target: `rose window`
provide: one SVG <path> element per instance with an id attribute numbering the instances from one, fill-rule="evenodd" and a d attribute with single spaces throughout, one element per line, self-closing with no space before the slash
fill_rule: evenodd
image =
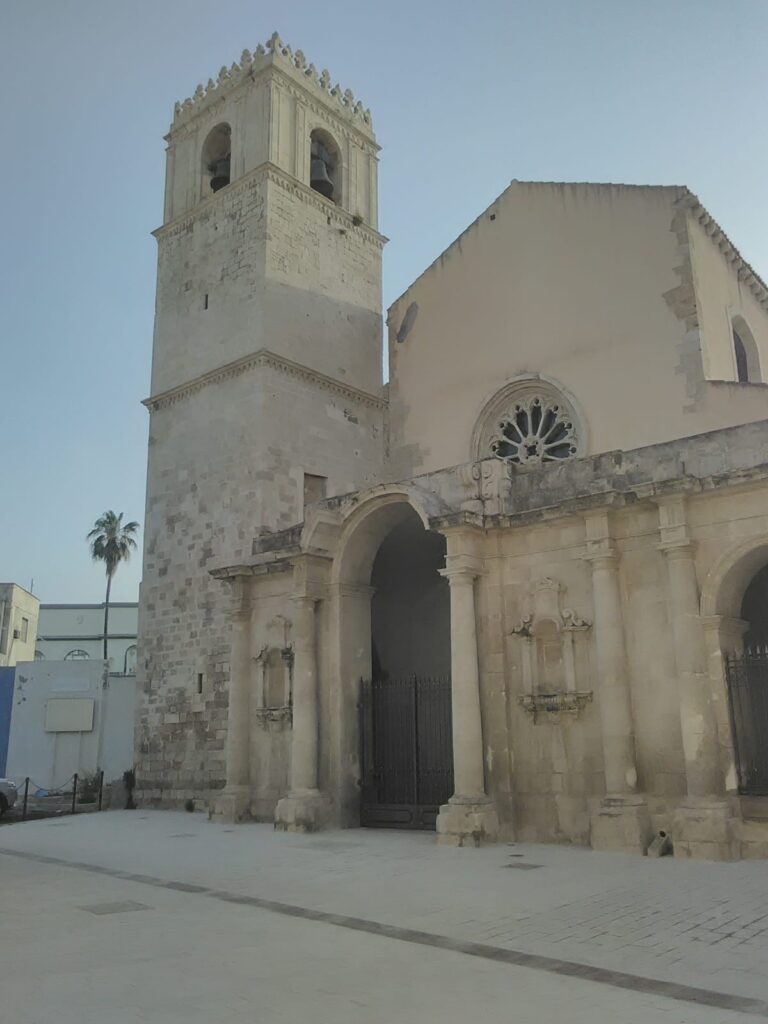
<path id="1" fill-rule="evenodd" d="M 534 396 L 514 402 L 499 420 L 490 442 L 490 451 L 495 457 L 516 464 L 531 464 L 569 459 L 577 454 L 577 439 L 574 424 L 569 410 L 563 402 L 540 395 Z"/>

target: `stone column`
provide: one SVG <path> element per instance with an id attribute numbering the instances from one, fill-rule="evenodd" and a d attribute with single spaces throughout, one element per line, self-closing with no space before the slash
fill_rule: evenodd
<path id="1" fill-rule="evenodd" d="M 451 642 L 451 678 L 454 776 L 455 791 L 448 804 L 441 806 L 436 825 L 438 842 L 453 845 L 477 846 L 495 839 L 498 834 L 498 820 L 496 811 L 485 790 L 483 743 L 474 587 L 476 579 L 481 572 L 479 562 L 473 558 L 449 556 L 448 567 L 441 572 L 450 582 Z"/>
<path id="2" fill-rule="evenodd" d="M 674 818 L 673 841 L 676 855 L 720 860 L 731 859 L 736 855 L 734 814 L 725 793 L 725 781 L 721 767 L 716 710 L 708 667 L 695 560 L 695 546 L 690 537 L 685 495 L 658 500 L 662 549 L 667 562 L 669 612 L 673 636 L 687 792 L 686 800 L 678 807 Z"/>
<path id="3" fill-rule="evenodd" d="M 293 696 L 290 783 L 289 793 L 278 802 L 275 813 L 275 828 L 284 831 L 308 832 L 320 829 L 327 819 L 327 802 L 318 787 L 319 710 L 317 647 L 317 616 L 319 600 L 315 587 L 307 586 L 306 559 L 301 559 L 301 573 L 295 573 L 301 588 L 294 598 L 294 641 Z"/>
<path id="4" fill-rule="evenodd" d="M 214 805 L 213 816 L 228 822 L 239 822 L 249 817 L 251 792 L 250 778 L 251 642 L 251 613 L 252 609 L 249 577 L 239 576 L 232 579 L 230 666 L 228 720 L 226 748 L 226 786 Z"/>
<path id="5" fill-rule="evenodd" d="M 619 576 L 619 558 L 611 537 L 611 522 L 607 512 L 601 511 L 586 517 L 587 529 L 587 556 L 592 565 L 595 649 L 602 734 L 606 794 L 591 821 L 591 841 L 593 848 L 645 853 L 651 838 L 651 826 L 646 801 L 637 791 L 637 774 L 628 662 L 626 651 L 622 599 Z"/>
<path id="6" fill-rule="evenodd" d="M 743 620 L 720 615 L 702 617 L 702 624 L 711 693 L 713 697 L 718 737 L 719 762 L 726 793 L 738 794 L 738 778 L 727 680 L 725 669 L 725 656 L 743 654 L 743 640 L 750 624 Z"/>

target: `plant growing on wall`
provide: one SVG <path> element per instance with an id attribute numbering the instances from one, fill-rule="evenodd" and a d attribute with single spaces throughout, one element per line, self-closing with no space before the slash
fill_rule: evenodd
<path id="1" fill-rule="evenodd" d="M 112 511 L 106 511 L 95 521 L 94 526 L 87 536 L 91 555 L 94 561 L 103 562 L 105 566 L 107 581 L 105 604 L 103 650 L 104 661 L 108 661 L 108 628 L 110 595 L 112 580 L 121 562 L 127 561 L 137 545 L 134 535 L 139 530 L 139 523 L 134 521 L 123 524 L 123 513 L 116 514 Z"/>

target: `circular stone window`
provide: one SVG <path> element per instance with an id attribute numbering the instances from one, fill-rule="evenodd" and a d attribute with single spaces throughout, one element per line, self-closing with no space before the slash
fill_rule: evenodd
<path id="1" fill-rule="evenodd" d="M 479 419 L 473 435 L 473 458 L 482 459 L 491 456 L 515 465 L 531 465 L 568 460 L 584 453 L 584 440 L 581 418 L 576 411 L 572 402 L 554 383 L 539 377 L 529 377 L 511 382 L 504 387 L 488 402 Z"/>
<path id="2" fill-rule="evenodd" d="M 577 447 L 574 425 L 568 411 L 560 402 L 538 396 L 514 403 L 507 414 L 499 421 L 496 435 L 490 442 L 490 453 L 498 458 L 518 464 L 525 464 L 568 459 L 577 454 Z"/>

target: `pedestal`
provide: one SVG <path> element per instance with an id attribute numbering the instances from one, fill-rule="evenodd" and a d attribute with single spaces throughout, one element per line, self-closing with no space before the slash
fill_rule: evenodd
<path id="1" fill-rule="evenodd" d="M 483 800 L 463 799 L 459 797 L 452 797 L 447 804 L 441 806 L 436 822 L 437 840 L 441 845 L 479 847 L 497 841 L 499 829 L 498 817 L 494 805 L 487 798 Z"/>
<path id="2" fill-rule="evenodd" d="M 227 787 L 214 801 L 209 816 L 210 820 L 218 821 L 222 823 L 236 824 L 250 819 L 250 786 L 241 786 L 239 787 Z"/>
<path id="3" fill-rule="evenodd" d="M 318 831 L 327 825 L 330 812 L 330 806 L 328 800 L 317 790 L 311 791 L 290 793 L 279 801 L 275 810 L 274 829 L 280 831 L 306 833 Z"/>
<path id="4" fill-rule="evenodd" d="M 689 797 L 675 811 L 673 822 L 672 837 L 675 857 L 725 861 L 740 859 L 740 844 L 737 834 L 738 820 L 735 816 L 730 802 L 721 798 L 701 798 Z"/>
<path id="5" fill-rule="evenodd" d="M 623 852 L 645 855 L 652 838 L 652 827 L 647 805 L 641 795 L 622 795 L 620 796 L 608 796 L 602 799 L 599 809 L 591 817 L 591 847 L 597 850 Z"/>

